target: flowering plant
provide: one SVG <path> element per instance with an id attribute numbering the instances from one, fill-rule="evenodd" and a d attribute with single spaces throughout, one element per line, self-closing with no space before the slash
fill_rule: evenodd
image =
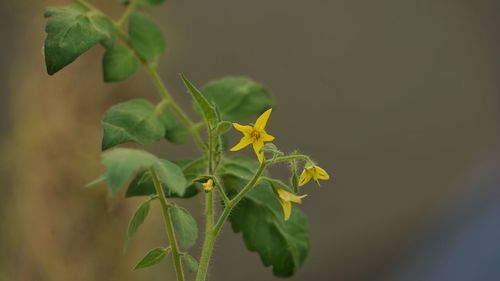
<path id="1" fill-rule="evenodd" d="M 261 85 L 251 79 L 240 77 L 228 77 L 210 82 L 200 90 L 181 74 L 181 78 L 193 100 L 202 121 L 196 122 L 177 104 L 157 72 L 158 61 L 167 48 L 160 28 L 150 16 L 140 10 L 161 4 L 164 0 L 119 0 L 126 6 L 119 20 L 114 20 L 85 0 L 75 0 L 71 5 L 46 8 L 45 15 L 47 20 L 44 53 L 48 73 L 52 75 L 77 59 L 80 55 L 96 45 L 102 45 L 105 50 L 102 63 L 104 82 L 125 81 L 143 65 L 161 97 L 156 103 L 143 99 L 135 99 L 117 104 L 108 109 L 103 118 L 102 161 L 106 172 L 88 185 L 93 186 L 106 181 L 113 196 L 132 178 L 125 193 L 126 197 L 141 196 L 145 198 L 132 217 L 126 235 L 126 246 L 146 219 L 152 203 L 157 201 L 161 206 L 169 245 L 153 248 L 137 263 L 134 269 L 149 267 L 161 262 L 167 255 L 171 255 L 178 281 L 185 280 L 184 267 L 195 273 L 197 281 L 205 281 L 214 245 L 225 223 L 229 220 L 234 232 L 241 233 L 248 249 L 258 253 L 265 266 L 271 266 L 275 275 L 284 277 L 293 275 L 303 263 L 309 248 L 307 221 L 302 212 L 292 207 L 292 203 L 300 204 L 305 195 L 299 195 L 301 188 L 312 179 L 316 182 L 329 179 L 327 172 L 315 164 L 309 156 L 295 152 L 288 154 L 282 153 L 273 142 L 275 138 L 265 130 L 271 116 L 273 101 L 269 92 Z M 199 158 L 184 160 L 166 160 L 144 150 L 122 146 L 128 143 L 144 145 L 163 140 L 178 144 L 186 143 L 190 136 L 200 153 Z M 198 240 L 198 225 L 188 210 L 180 206 L 182 200 L 194 197 L 200 193 L 205 196 L 205 223 L 201 254 L 198 260 L 188 253 Z M 267 168 L 280 163 L 289 163 L 291 175 L 289 184 L 271 177 Z M 228 151 L 227 134 L 232 127 L 243 134 L 241 140 Z M 232 154 L 250 145 L 254 148 L 255 159 Z M 242 125 L 238 123 L 259 115 L 254 124 Z M 303 167 L 300 177 L 296 171 Z M 216 206 L 217 197 L 221 204 Z"/>

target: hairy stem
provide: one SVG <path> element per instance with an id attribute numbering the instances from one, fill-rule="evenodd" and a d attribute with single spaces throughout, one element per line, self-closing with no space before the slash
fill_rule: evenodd
<path id="1" fill-rule="evenodd" d="M 172 254 L 175 271 L 176 273 L 177 281 L 184 281 L 185 279 L 181 261 L 181 255 L 176 238 L 172 221 L 169 210 L 170 206 L 167 201 L 160 181 L 156 172 L 154 168 L 150 168 L 150 171 L 157 194 L 162 208 L 164 220 L 166 228 L 167 236 L 172 250 Z"/>
<path id="2" fill-rule="evenodd" d="M 253 189 L 259 180 L 267 164 L 264 160 L 260 165 L 253 177 L 241 191 L 225 206 L 223 211 L 217 222 L 213 228 L 206 234 L 205 239 L 203 246 L 197 274 L 196 281 L 205 281 L 207 274 L 211 256 L 214 248 L 215 242 L 223 226 L 226 221 L 234 207 Z"/>
<path id="3" fill-rule="evenodd" d="M 268 164 L 275 164 L 283 162 L 287 162 L 297 160 L 301 160 L 306 161 L 310 163 L 313 163 L 312 159 L 309 156 L 300 154 L 294 154 L 290 155 L 277 157 L 268 162 L 270 163 Z"/>

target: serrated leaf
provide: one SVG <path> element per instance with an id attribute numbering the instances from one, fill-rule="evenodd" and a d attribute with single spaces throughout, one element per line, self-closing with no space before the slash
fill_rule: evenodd
<path id="1" fill-rule="evenodd" d="M 231 223 L 233 231 L 237 233 L 241 232 L 246 246 L 250 251 L 257 252 L 265 266 L 272 266 L 274 275 L 282 277 L 287 277 L 291 276 L 299 269 L 307 255 L 309 247 L 308 232 L 308 227 L 306 219 L 302 212 L 294 206 L 291 217 L 288 221 L 284 221 L 281 207 L 270 185 L 266 182 L 262 182 L 245 197 L 241 201 L 231 214 L 229 219 Z M 230 175 L 223 178 L 225 187 L 228 187 L 230 195 L 234 196 L 239 188 L 245 185 L 246 181 Z"/>
<path id="2" fill-rule="evenodd" d="M 168 183 L 163 183 L 162 187 L 166 197 L 187 198 L 194 196 L 198 192 L 197 188 L 187 181 L 180 167 L 170 161 L 164 160 L 160 160 L 161 164 L 165 167 L 165 169 L 170 171 Z M 156 191 L 151 174 L 147 171 L 142 171 L 137 174 L 128 187 L 125 197 L 155 195 Z M 180 189 L 178 188 L 181 183 L 184 183 L 184 187 Z M 175 188 L 172 188 L 172 183 Z"/>
<path id="3" fill-rule="evenodd" d="M 184 194 L 187 184 L 181 169 L 173 163 L 166 160 L 160 160 L 155 156 L 145 151 L 125 148 L 116 148 L 102 154 L 102 163 L 107 167 L 106 175 L 111 191 L 113 194 L 126 182 L 129 177 L 138 172 L 153 167 L 157 173 L 162 184 L 167 186 L 171 190 L 179 194 Z"/>
<path id="4" fill-rule="evenodd" d="M 188 136 L 188 132 L 187 128 L 180 123 L 173 115 L 168 112 L 163 112 L 159 117 L 160 122 L 162 123 L 165 129 L 164 137 L 171 142 L 177 144 L 183 144 L 187 142 Z"/>
<path id="5" fill-rule="evenodd" d="M 155 114 L 155 106 L 147 100 L 141 99 L 133 99 L 113 106 L 109 108 L 105 115 L 101 124 L 103 128 L 104 132 L 102 143 L 102 149 L 105 150 L 117 145 L 129 142 L 133 142 L 141 144 L 148 144 L 163 138 L 165 128 Z"/>
<path id="6" fill-rule="evenodd" d="M 208 101 L 216 105 L 219 110 L 221 119 L 233 122 L 240 122 L 244 121 L 250 117 L 257 115 L 272 107 L 273 101 L 270 93 L 265 87 L 249 78 L 243 77 L 228 77 L 210 82 L 207 85 L 203 87 L 202 92 Z"/>
<path id="7" fill-rule="evenodd" d="M 86 10 L 77 6 L 59 6 L 55 7 L 48 7 L 45 11 L 44 15 L 47 20 L 46 29 L 47 36 L 45 40 L 44 49 L 45 60 L 48 74 L 52 75 L 74 61 L 82 54 L 100 42 L 107 47 L 111 47 L 115 39 L 115 31 L 112 23 L 104 16 L 98 13 Z"/>
<path id="8" fill-rule="evenodd" d="M 190 255 L 186 253 L 182 256 L 189 271 L 192 272 L 197 272 L 198 270 L 199 263 L 198 262 L 195 258 Z"/>
<path id="9" fill-rule="evenodd" d="M 150 200 L 146 200 L 137 208 L 129 222 L 127 233 L 126 237 L 124 250 L 126 250 L 128 246 L 130 240 L 144 222 L 149 213 L 150 207 Z"/>
<path id="10" fill-rule="evenodd" d="M 134 270 L 135 270 L 152 266 L 157 264 L 163 260 L 168 253 L 169 252 L 169 248 L 163 248 L 159 247 L 151 250 L 140 260 L 134 268 Z"/>
<path id="11" fill-rule="evenodd" d="M 194 245 L 198 237 L 198 230 L 197 223 L 188 211 L 182 207 L 178 207 L 174 206 L 169 209 L 177 240 L 182 248 L 188 249 Z"/>
<path id="12" fill-rule="evenodd" d="M 186 87 L 192 96 L 196 104 L 201 111 L 205 122 L 210 128 L 214 127 L 218 119 L 217 117 L 217 113 L 215 109 L 201 93 L 185 76 L 181 74 L 181 77 Z"/>
<path id="13" fill-rule="evenodd" d="M 128 30 L 131 43 L 133 47 L 140 57 L 149 62 L 154 62 L 165 52 L 166 44 L 161 31 L 153 18 L 143 13 L 135 12 L 131 14 L 129 21 L 129 26 Z"/>
<path id="14" fill-rule="evenodd" d="M 103 60 L 103 78 L 105 82 L 113 82 L 126 80 L 136 72 L 139 66 L 139 62 L 132 51 L 126 47 L 120 45 L 116 45 L 111 48 L 107 49 L 104 55 Z"/>

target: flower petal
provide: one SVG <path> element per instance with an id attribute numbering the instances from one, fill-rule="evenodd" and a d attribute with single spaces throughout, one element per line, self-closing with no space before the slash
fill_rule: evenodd
<path id="1" fill-rule="evenodd" d="M 255 152 L 260 163 L 262 163 L 264 159 L 264 152 L 260 151 L 263 146 L 264 146 L 264 141 L 263 143 L 262 139 L 260 139 L 256 141 L 253 141 L 253 148 Z"/>
<path id="2" fill-rule="evenodd" d="M 249 125 L 242 125 L 237 123 L 233 123 L 234 128 L 239 131 L 246 135 L 250 135 L 252 133 L 253 129 L 253 127 Z"/>
<path id="3" fill-rule="evenodd" d="M 317 174 L 317 178 L 321 180 L 328 180 L 330 178 L 328 174 L 325 170 L 318 166 L 315 166 L 316 174 Z"/>
<path id="4" fill-rule="evenodd" d="M 241 138 L 240 142 L 230 149 L 232 151 L 236 151 L 240 150 L 254 142 L 254 140 L 249 136 L 245 135 L 245 136 Z"/>
<path id="5" fill-rule="evenodd" d="M 308 183 L 311 179 L 311 173 L 306 169 L 304 169 L 300 176 L 299 181 L 299 186 L 302 186 Z"/>
<path id="6" fill-rule="evenodd" d="M 291 202 L 287 201 L 280 200 L 281 205 L 283 209 L 284 214 L 284 218 L 286 222 L 289 218 L 290 218 L 292 209 L 292 205 Z"/>
<path id="7" fill-rule="evenodd" d="M 302 200 L 300 200 L 308 195 L 305 195 L 299 196 L 293 193 L 287 191 L 281 188 L 277 188 L 276 190 L 281 200 L 301 204 Z"/>
<path id="8" fill-rule="evenodd" d="M 272 108 L 270 108 L 259 116 L 255 123 L 254 128 L 259 131 L 263 131 L 265 128 L 268 120 L 272 111 Z"/>
<path id="9" fill-rule="evenodd" d="M 269 142 L 274 140 L 276 138 L 273 136 L 268 134 L 268 133 L 264 131 L 260 133 L 260 139 L 265 142 Z"/>

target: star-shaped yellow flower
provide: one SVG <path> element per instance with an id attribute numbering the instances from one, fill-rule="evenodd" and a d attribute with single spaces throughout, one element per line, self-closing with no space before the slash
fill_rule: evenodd
<path id="1" fill-rule="evenodd" d="M 237 123 L 233 123 L 234 128 L 239 131 L 243 133 L 243 136 L 238 144 L 231 148 L 231 151 L 237 151 L 242 149 L 251 144 L 253 145 L 253 148 L 258 158 L 258 159 L 261 164 L 264 159 L 264 153 L 259 150 L 264 146 L 264 142 L 269 142 L 274 140 L 274 137 L 268 134 L 265 130 L 266 125 L 270 115 L 273 109 L 269 109 L 260 116 L 258 118 L 253 126 L 249 125 L 241 125 Z"/>
<path id="2" fill-rule="evenodd" d="M 279 201 L 283 209 L 285 222 L 286 221 L 290 218 L 290 217 L 292 209 L 292 202 L 294 203 L 301 204 L 302 200 L 302 198 L 306 197 L 307 195 L 298 196 L 286 190 L 281 188 L 277 188 L 276 191 L 277 192 L 279 197 Z"/>
<path id="3" fill-rule="evenodd" d="M 299 186 L 303 186 L 311 180 L 311 177 L 319 186 L 319 180 L 327 180 L 330 178 L 327 172 L 319 166 L 314 165 L 312 166 L 306 166 L 300 176 L 299 181 Z"/>

